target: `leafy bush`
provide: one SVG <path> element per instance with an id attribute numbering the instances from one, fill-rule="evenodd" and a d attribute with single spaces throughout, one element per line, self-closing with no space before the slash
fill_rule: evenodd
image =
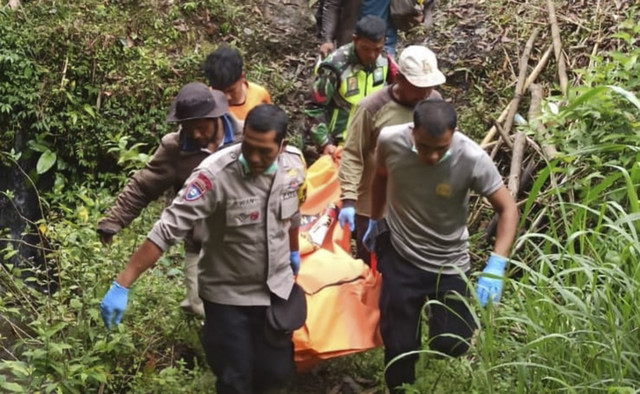
<path id="1" fill-rule="evenodd" d="M 219 0 L 188 3 L 146 1 L 141 3 L 119 2 L 108 4 L 96 1 L 62 3 L 46 1 L 30 2 L 14 11 L 7 7 L 0 8 L 0 148 L 6 152 L 14 148 L 26 158 L 34 154 L 48 157 L 42 172 L 55 164 L 58 171 L 75 180 L 86 179 L 86 172 L 94 174 L 115 168 L 115 160 L 104 147 L 124 136 L 147 145 L 147 151 L 169 130 L 165 118 L 167 105 L 183 83 L 201 79 L 199 66 L 205 54 L 199 46 L 219 34 L 215 27 L 234 9 Z"/>
<path id="2" fill-rule="evenodd" d="M 13 356 L 1 362 L 0 389 L 16 392 L 88 392 L 102 388 L 109 392 L 150 392 L 148 387 L 158 388 L 156 392 L 201 392 L 212 385 L 212 378 L 201 354 L 198 336 L 199 324 L 198 319 L 184 315 L 177 305 L 184 292 L 181 269 L 183 253 L 180 248 L 174 248 L 159 261 L 155 268 L 141 278 L 132 289 L 124 324 L 109 332 L 105 328 L 99 313 L 99 303 L 116 274 L 123 266 L 131 252 L 144 240 L 144 236 L 164 205 L 159 202 L 149 209 L 127 229 L 117 236 L 114 245 L 105 251 L 95 235 L 95 223 L 114 198 L 107 196 L 105 188 L 97 194 L 84 187 L 78 187 L 56 200 L 56 208 L 46 230 L 56 251 L 49 255 L 49 263 L 59 265 L 58 290 L 53 296 L 36 292 L 6 269 L 0 272 L 0 286 L 6 291 L 0 302 L 0 314 L 9 325 L 7 331 L 19 332 L 19 337 L 9 350 Z"/>

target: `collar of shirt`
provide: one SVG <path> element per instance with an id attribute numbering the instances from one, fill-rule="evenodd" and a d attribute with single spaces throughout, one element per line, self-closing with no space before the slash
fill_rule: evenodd
<path id="1" fill-rule="evenodd" d="M 200 147 L 195 142 L 188 138 L 187 134 L 186 134 L 181 127 L 180 131 L 179 144 L 181 151 L 193 152 L 202 151 L 212 153 L 209 149 Z M 219 147 L 226 145 L 234 141 L 233 132 L 233 127 L 230 119 L 228 114 L 226 114 L 221 117 L 223 128 L 224 137 Z"/>

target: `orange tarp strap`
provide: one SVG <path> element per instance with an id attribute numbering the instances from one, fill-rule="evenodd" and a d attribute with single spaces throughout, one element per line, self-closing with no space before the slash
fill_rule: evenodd
<path id="1" fill-rule="evenodd" d="M 306 292 L 308 315 L 304 326 L 294 332 L 295 359 L 298 370 L 305 370 L 322 360 L 382 346 L 378 328 L 379 320 L 378 301 L 381 283 L 380 274 L 366 265 L 362 260 L 352 258 L 350 254 L 350 235 L 348 229 L 344 230 L 333 220 L 320 247 L 313 245 L 304 232 L 309 229 L 310 224 L 301 228 L 300 245 L 302 260 L 297 282 Z M 337 175 L 337 164 L 328 156 L 323 156 L 307 170 L 307 200 L 300 209 L 303 216 L 319 216 L 332 204 L 339 205 L 340 190 Z"/>

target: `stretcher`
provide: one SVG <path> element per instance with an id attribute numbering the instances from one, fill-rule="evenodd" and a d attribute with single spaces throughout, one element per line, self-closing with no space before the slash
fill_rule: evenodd
<path id="1" fill-rule="evenodd" d="M 301 208 L 302 222 L 300 232 L 301 267 L 296 281 L 304 290 L 307 303 L 307 318 L 304 326 L 294 332 L 295 361 L 298 370 L 303 371 L 324 360 L 382 346 L 379 330 L 379 316 L 378 301 L 382 278 L 372 262 L 372 269 L 362 261 L 351 257 L 351 240 L 348 228 L 342 229 L 337 222 L 340 192 L 337 174 L 339 165 L 329 156 L 323 156 L 307 169 L 307 199 Z"/>

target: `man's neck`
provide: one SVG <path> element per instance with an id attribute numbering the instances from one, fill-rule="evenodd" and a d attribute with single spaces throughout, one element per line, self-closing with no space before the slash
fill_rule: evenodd
<path id="1" fill-rule="evenodd" d="M 401 93 L 401 87 L 399 83 L 396 82 L 390 87 L 391 91 L 390 93 L 394 101 L 395 101 L 401 105 L 412 108 L 416 105 L 416 104 L 405 101 Z"/>
<path id="2" fill-rule="evenodd" d="M 241 106 L 245 104 L 246 103 L 247 95 L 248 83 L 246 80 L 242 85 L 242 96 L 239 102 L 231 104 L 230 102 L 229 105 L 231 106 Z"/>

